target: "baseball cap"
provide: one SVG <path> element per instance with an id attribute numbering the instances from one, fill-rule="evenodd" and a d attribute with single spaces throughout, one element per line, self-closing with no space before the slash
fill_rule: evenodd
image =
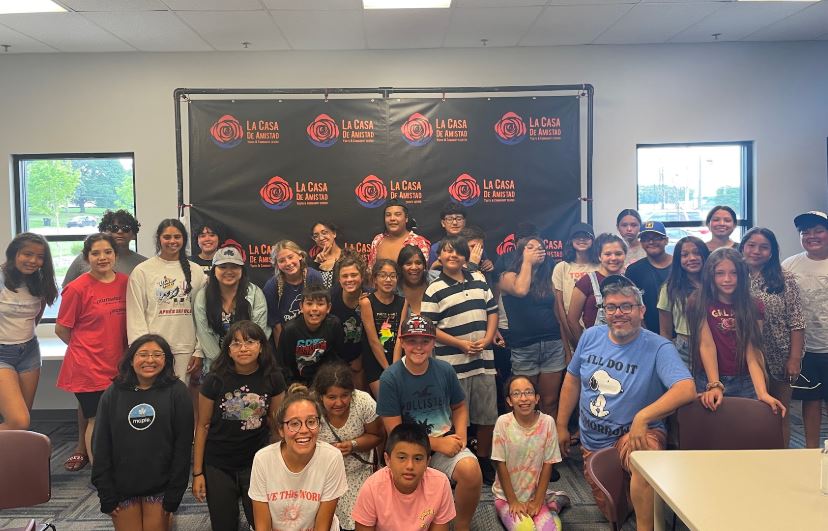
<path id="1" fill-rule="evenodd" d="M 805 226 L 812 227 L 814 223 L 820 224 L 828 226 L 828 214 L 820 211 L 809 211 L 795 217 L 794 224 L 798 230 Z"/>
<path id="2" fill-rule="evenodd" d="M 234 264 L 240 266 L 245 266 L 245 260 L 242 251 L 234 245 L 227 245 L 218 249 L 214 255 L 212 261 L 212 265 L 214 266 L 226 264 Z"/>
<path id="3" fill-rule="evenodd" d="M 619 284 L 623 286 L 627 286 L 636 287 L 635 283 L 627 277 L 620 274 L 616 274 L 607 276 L 600 284 L 600 289 L 602 293 L 606 287 L 612 285 Z"/>
<path id="4" fill-rule="evenodd" d="M 663 237 L 667 237 L 666 229 L 663 223 L 658 221 L 646 221 L 642 226 L 639 235 L 640 236 L 647 232 L 657 234 Z"/>
<path id="5" fill-rule="evenodd" d="M 402 338 L 414 336 L 436 337 L 436 331 L 435 326 L 429 318 L 415 314 L 410 317 L 402 324 L 400 336 Z"/>
<path id="6" fill-rule="evenodd" d="M 580 222 L 572 226 L 569 232 L 569 239 L 571 240 L 576 234 L 581 233 L 585 233 L 594 239 L 594 231 L 593 227 L 589 224 Z"/>

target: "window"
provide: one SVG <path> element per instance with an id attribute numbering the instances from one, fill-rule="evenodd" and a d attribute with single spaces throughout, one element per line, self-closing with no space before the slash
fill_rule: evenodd
<path id="1" fill-rule="evenodd" d="M 711 235 L 704 222 L 709 209 L 716 205 L 729 205 L 737 214 L 737 227 L 732 236 L 737 242 L 746 230 L 752 226 L 752 142 L 736 142 L 731 143 L 716 143 L 641 145 L 637 146 L 638 209 L 644 221 L 662 221 L 667 228 L 670 241 L 667 249 L 671 254 L 676 242 L 682 237 L 690 235 L 697 236 L 706 241 L 710 241 Z"/>
<path id="2" fill-rule="evenodd" d="M 60 286 L 71 263 L 82 250 L 82 242 L 87 235 L 98 231 L 98 225 L 104 212 L 109 209 L 114 210 L 123 209 L 135 214 L 133 156 L 132 152 L 111 154 L 77 154 L 17 155 L 13 156 L 15 190 L 17 201 L 17 232 L 29 231 L 43 235 L 49 242 L 56 273 L 56 283 Z M 44 321 L 53 322 L 57 315 L 60 298 L 44 312 Z"/>

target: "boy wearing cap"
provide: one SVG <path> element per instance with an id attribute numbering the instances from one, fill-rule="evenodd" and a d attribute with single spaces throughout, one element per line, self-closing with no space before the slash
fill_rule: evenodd
<path id="1" fill-rule="evenodd" d="M 438 471 L 428 467 L 430 449 L 428 433 L 423 425 L 403 423 L 395 427 L 388 437 L 385 450 L 385 461 L 387 465 L 369 477 L 360 489 L 352 514 L 357 531 L 414 531 L 424 529 L 432 531 L 447 531 L 456 514 L 450 484 L 446 476 Z"/>
<path id="2" fill-rule="evenodd" d="M 801 374 L 793 383 L 793 399 L 802 401 L 803 420 L 806 448 L 819 448 L 821 420 L 821 410 L 823 402 L 828 403 L 828 214 L 818 211 L 811 211 L 795 217 L 794 223 L 800 235 L 803 252 L 783 260 L 782 267 L 795 275 L 800 289 L 800 295 L 805 321 L 805 353 L 802 361 Z"/>
<path id="3" fill-rule="evenodd" d="M 193 310 L 196 327 L 196 334 L 204 356 L 204 374 L 208 373 L 211 364 L 220 354 L 220 345 L 226 331 L 232 323 L 241 320 L 251 320 L 260 326 L 269 337 L 271 329 L 267 324 L 267 304 L 261 289 L 249 281 L 245 267 L 245 257 L 240 245 L 233 240 L 229 240 L 213 254 L 212 267 L 207 271 L 208 279 L 207 285 L 197 293 L 193 305 Z M 223 310 L 225 301 L 230 302 L 233 308 L 229 314 Z M 238 297 L 240 290 L 244 295 L 246 307 L 239 303 Z M 216 322 L 221 318 L 221 328 Z"/>
<path id="4" fill-rule="evenodd" d="M 562 388 L 556 422 L 561 453 L 566 456 L 570 443 L 568 424 L 570 417 L 577 404 L 580 415 L 580 435 L 585 466 L 594 451 L 614 446 L 619 450 L 623 469 L 631 476 L 630 493 L 636 515 L 637 530 L 653 530 L 653 490 L 642 476 L 630 468 L 629 457 L 633 450 L 664 450 L 666 438 L 664 418 L 674 410 L 696 399 L 695 386 L 691 374 L 680 358 L 675 346 L 668 340 L 641 327 L 645 312 L 640 290 L 623 275 L 611 275 L 603 280 L 600 287 L 608 324 L 587 328 L 581 337 L 567 371 Z M 597 505 L 607 515 L 606 500 L 596 485 L 591 484 Z"/>
<path id="5" fill-rule="evenodd" d="M 426 317 L 413 315 L 401 325 L 400 340 L 405 356 L 385 370 L 380 379 L 380 389 L 377 405 L 377 414 L 382 417 L 386 432 L 390 433 L 401 423 L 416 423 L 422 425 L 428 430 L 430 447 L 433 452 L 429 466 L 442 472 L 457 483 L 455 491 L 455 502 L 457 513 L 455 528 L 459 531 L 468 530 L 481 493 L 482 479 L 476 457 L 466 448 L 467 440 L 466 430 L 469 416 L 464 394 L 454 370 L 448 363 L 432 356 L 435 343 L 436 330 L 432 321 Z"/>
<path id="6" fill-rule="evenodd" d="M 639 234 L 639 240 L 646 254 L 646 259 L 637 261 L 629 265 L 626 271 L 626 276 L 635 283 L 635 285 L 643 291 L 643 298 L 646 311 L 644 319 L 646 328 L 656 334 L 660 333 L 659 320 L 659 314 L 657 306 L 659 293 L 661 286 L 669 276 L 672 264 L 672 255 L 664 251 L 669 240 L 663 223 L 656 221 L 647 221 L 643 225 Z"/>

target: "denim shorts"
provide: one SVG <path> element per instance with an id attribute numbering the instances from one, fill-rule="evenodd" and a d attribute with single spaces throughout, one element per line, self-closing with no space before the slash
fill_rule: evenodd
<path id="1" fill-rule="evenodd" d="M 752 380 L 749 374 L 742 374 L 744 375 L 720 376 L 719 379 L 725 388 L 724 396 L 729 397 L 738 397 L 754 399 L 757 398 Z M 695 376 L 696 390 L 701 393 L 705 392 L 708 381 L 705 374 L 701 374 Z"/>
<path id="2" fill-rule="evenodd" d="M 545 340 L 522 347 L 511 347 L 511 359 L 512 375 L 534 376 L 543 373 L 551 373 L 563 371 L 566 367 L 565 354 L 562 340 Z"/>
<path id="3" fill-rule="evenodd" d="M 0 369 L 10 369 L 14 370 L 18 373 L 23 373 L 35 370 L 41 368 L 41 356 L 37 337 L 34 337 L 28 341 L 20 344 L 0 345 Z"/>

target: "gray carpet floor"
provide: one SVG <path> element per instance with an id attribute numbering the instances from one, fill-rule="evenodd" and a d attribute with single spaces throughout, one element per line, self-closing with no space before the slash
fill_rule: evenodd
<path id="1" fill-rule="evenodd" d="M 58 531 L 100 531 L 112 529 L 111 519 L 100 512 L 96 493 L 90 482 L 89 466 L 80 472 L 66 472 L 63 467 L 63 462 L 73 451 L 77 434 L 74 412 L 35 412 L 32 429 L 50 437 L 53 447 L 51 462 L 52 478 L 52 499 L 47 503 L 35 507 L 0 511 L 0 529 L 22 525 L 30 518 L 54 523 Z M 607 530 L 609 526 L 595 505 L 589 488 L 583 477 L 580 452 L 576 451 L 557 468 L 561 474 L 561 479 L 554 484 L 557 490 L 567 491 L 573 505 L 562 512 L 561 518 L 565 529 L 575 531 Z M 175 530 L 180 531 L 205 531 L 210 529 L 206 506 L 197 502 L 188 491 L 175 518 Z M 473 529 L 484 531 L 503 529 L 495 512 L 490 488 L 484 486 L 479 506 L 473 521 Z M 799 403 L 794 403 L 791 413 L 792 429 L 791 447 L 802 448 L 804 443 Z M 622 530 L 627 531 L 635 529 L 634 518 L 629 518 Z M 823 438 L 828 436 L 828 417 L 823 417 Z"/>

